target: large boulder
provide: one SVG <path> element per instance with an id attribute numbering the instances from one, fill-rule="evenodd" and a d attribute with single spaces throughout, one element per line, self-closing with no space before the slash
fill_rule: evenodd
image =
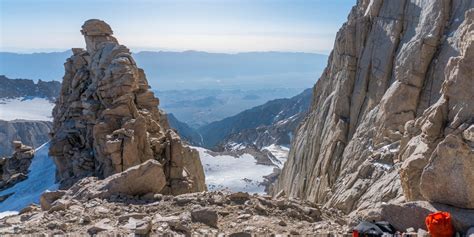
<path id="1" fill-rule="evenodd" d="M 108 196 L 116 194 L 132 195 L 142 195 L 150 193 L 160 193 L 166 184 L 166 178 L 163 170 L 163 166 L 156 160 L 149 160 L 141 164 L 130 168 L 123 172 L 110 176 L 103 181 L 103 189 Z"/>
<path id="2" fill-rule="evenodd" d="M 102 180 L 93 177 L 85 178 L 77 182 L 70 188 L 66 192 L 66 197 L 81 200 L 88 200 L 94 198 L 101 198 L 116 201 L 117 197 L 131 198 L 139 196 L 148 196 L 162 192 L 167 185 L 167 182 L 163 167 L 157 160 L 149 160 L 141 164 L 131 167 L 124 171 L 110 176 Z"/>
<path id="3" fill-rule="evenodd" d="M 422 229 L 426 229 L 425 220 L 428 214 L 439 211 L 449 212 L 452 217 L 452 222 L 456 230 L 465 234 L 470 227 L 474 226 L 474 210 L 458 208 L 443 204 L 431 203 L 424 201 L 417 201 L 401 204 L 390 204 L 382 205 L 382 219 L 387 221 L 400 231 L 406 231 L 406 229 L 412 227 L 416 230 L 420 228 Z"/>
<path id="4" fill-rule="evenodd" d="M 422 195 L 428 200 L 434 202 L 447 204 L 460 207 L 474 209 L 474 149 L 469 147 L 459 135 L 448 135 L 437 147 L 429 162 L 425 167 L 421 176 L 420 190 Z"/>

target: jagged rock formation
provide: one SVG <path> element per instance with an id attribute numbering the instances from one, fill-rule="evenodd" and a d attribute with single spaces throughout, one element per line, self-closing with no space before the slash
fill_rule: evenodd
<path id="1" fill-rule="evenodd" d="M 37 97 L 46 98 L 52 102 L 54 102 L 59 94 L 61 83 L 57 81 L 43 81 L 40 79 L 36 84 L 33 80 L 27 79 L 10 79 L 3 75 L 0 75 L 0 99 L 8 99 L 22 97 Z"/>
<path id="2" fill-rule="evenodd" d="M 474 111 L 473 102 L 474 89 L 473 74 L 473 37 L 474 2 L 470 0 L 434 0 L 430 1 L 408 0 L 401 1 L 359 0 L 339 32 L 326 69 L 314 88 L 313 104 L 309 116 L 299 128 L 287 161 L 273 192 L 284 191 L 288 197 L 296 197 L 337 208 L 347 213 L 379 207 L 382 202 L 399 203 L 405 200 L 426 200 L 453 205 L 464 208 L 473 208 L 474 193 L 472 187 L 474 177 L 472 172 L 474 159 L 472 137 Z"/>
<path id="3" fill-rule="evenodd" d="M 81 31 L 85 38 L 87 50 L 75 48 L 72 56 L 65 64 L 66 73 L 63 79 L 61 93 L 53 112 L 54 117 L 50 155 L 53 156 L 58 168 L 57 175 L 62 187 L 68 187 L 83 177 L 92 176 L 103 178 L 122 172 L 133 166 L 139 165 L 149 160 L 158 160 L 163 167 L 163 174 L 167 184 L 160 192 L 166 194 L 178 194 L 205 190 L 204 173 L 197 151 L 183 145 L 178 135 L 170 129 L 163 112 L 158 109 L 159 102 L 149 87 L 143 70 L 138 68 L 129 50 L 114 38 L 110 26 L 102 21 L 93 19 L 85 22 Z"/>
<path id="4" fill-rule="evenodd" d="M 48 121 L 38 121 L 20 120 L 16 120 L 8 121 L 0 120 L 0 155 L 8 155 L 13 153 L 14 149 L 11 145 L 11 141 L 17 140 L 21 141 L 26 145 L 31 146 L 36 148 L 49 141 L 49 133 L 52 127 L 52 123 Z"/>
<path id="5" fill-rule="evenodd" d="M 22 144 L 21 141 L 13 141 L 13 147 L 15 151 L 12 156 L 8 158 L 4 157 L 0 158 L 0 172 L 1 177 L 0 182 L 0 190 L 2 190 L 12 186 L 17 183 L 27 178 L 28 170 L 32 160 L 34 156 L 35 151 L 32 147 Z"/>

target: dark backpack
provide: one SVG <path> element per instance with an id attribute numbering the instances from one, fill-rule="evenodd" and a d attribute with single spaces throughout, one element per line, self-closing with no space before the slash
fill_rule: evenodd
<path id="1" fill-rule="evenodd" d="M 382 236 L 384 232 L 385 233 L 394 234 L 395 232 L 394 228 L 387 222 L 382 222 L 384 221 L 378 222 L 370 222 L 362 221 L 353 229 L 358 232 L 359 236 L 376 237 Z"/>

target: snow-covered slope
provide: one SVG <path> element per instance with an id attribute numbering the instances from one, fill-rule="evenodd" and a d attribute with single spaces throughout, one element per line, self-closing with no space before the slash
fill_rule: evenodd
<path id="1" fill-rule="evenodd" d="M 289 152 L 289 148 L 281 145 L 271 144 L 271 145 L 263 147 L 262 150 L 270 152 L 276 159 L 276 161 L 274 160 L 272 160 L 273 163 L 281 169 L 286 161 L 288 157 Z"/>
<path id="2" fill-rule="evenodd" d="M 265 186 L 261 184 L 264 180 L 263 176 L 271 174 L 273 172 L 274 166 L 263 165 L 257 164 L 257 161 L 254 156 L 246 153 L 237 157 L 226 155 L 214 155 L 214 153 L 204 148 L 198 147 L 192 147 L 199 151 L 200 156 L 204 169 L 206 177 L 206 183 L 210 191 L 215 190 L 228 189 L 235 192 L 242 191 L 252 193 L 264 193 Z"/>
<path id="3" fill-rule="evenodd" d="M 55 177 L 56 167 L 54 161 L 48 156 L 49 144 L 48 142 L 37 149 L 29 169 L 28 178 L 25 180 L 7 189 L 0 192 L 0 196 L 6 195 L 11 193 L 15 193 L 0 203 L 0 216 L 13 211 L 19 211 L 23 208 L 32 203 L 38 203 L 40 195 L 47 190 L 56 190 L 58 186 L 55 183 Z"/>
<path id="4" fill-rule="evenodd" d="M 45 98 L 40 98 L 36 97 L 30 98 L 26 98 L 22 98 L 6 99 L 0 99 L 0 120 L 7 120 L 7 121 L 16 119 L 33 120 L 51 121 L 52 119 L 51 112 L 54 106 L 54 104 Z"/>

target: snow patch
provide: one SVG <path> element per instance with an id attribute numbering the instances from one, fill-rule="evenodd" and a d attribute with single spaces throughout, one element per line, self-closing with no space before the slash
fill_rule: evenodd
<path id="1" fill-rule="evenodd" d="M 214 156 L 210 154 L 209 150 L 199 147 L 192 147 L 197 150 L 198 150 L 202 164 L 204 168 L 207 186 L 210 191 L 228 189 L 235 192 L 239 191 L 253 193 L 265 193 L 264 191 L 265 187 L 261 184 L 264 180 L 263 176 L 273 173 L 273 166 L 261 165 L 256 163 L 255 157 L 246 153 L 238 157 L 234 157 L 229 155 L 218 155 Z"/>
<path id="2" fill-rule="evenodd" d="M 26 98 L 4 99 L 0 100 L 0 119 L 9 121 L 10 120 L 20 119 L 31 120 L 35 120 L 52 121 L 52 117 L 51 113 L 55 105 L 48 100 L 44 98 L 39 98 L 35 97 L 33 98 Z"/>
<path id="3" fill-rule="evenodd" d="M 13 211 L 19 211 L 25 207 L 33 203 L 39 203 L 39 199 L 42 193 L 48 190 L 52 191 L 57 190 L 58 186 L 55 182 L 56 165 L 48 155 L 49 143 L 46 143 L 36 149 L 35 154 L 29 169 L 28 178 L 7 189 L 0 192 L 0 196 L 12 193 L 15 193 L 0 203 L 0 216 L 10 213 Z"/>
<path id="4" fill-rule="evenodd" d="M 391 165 L 377 162 L 376 162 L 372 164 L 375 165 L 373 166 L 380 168 L 384 170 L 389 170 L 393 167 Z"/>

